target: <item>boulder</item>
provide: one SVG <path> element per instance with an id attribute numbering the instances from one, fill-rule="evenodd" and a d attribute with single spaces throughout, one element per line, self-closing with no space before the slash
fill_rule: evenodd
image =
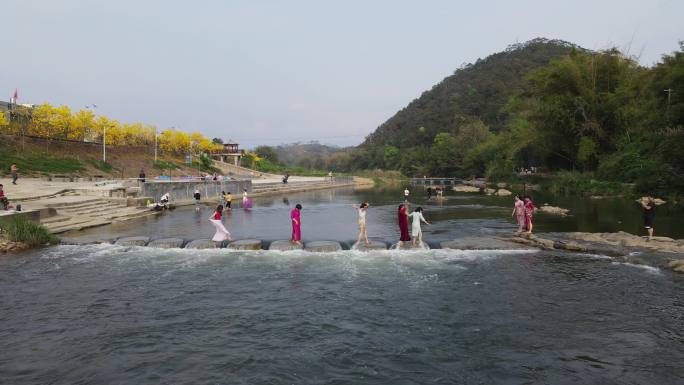
<path id="1" fill-rule="evenodd" d="M 143 236 L 136 236 L 134 237 L 127 237 L 118 239 L 115 243 L 116 245 L 123 246 L 145 246 L 149 243 L 150 239 L 149 237 Z"/>
<path id="2" fill-rule="evenodd" d="M 244 240 L 239 240 L 231 242 L 228 246 L 228 248 L 238 250 L 262 250 L 262 241 L 257 239 L 242 239 Z"/>
<path id="3" fill-rule="evenodd" d="M 335 241 L 314 241 L 312 242 L 307 242 L 304 249 L 308 251 L 315 252 L 332 252 L 342 250 L 340 243 Z"/>
<path id="4" fill-rule="evenodd" d="M 498 196 L 508 196 L 512 195 L 512 192 L 503 188 L 500 188 L 495 194 Z"/>
<path id="5" fill-rule="evenodd" d="M 190 241 L 187 245 L 186 243 L 185 249 L 210 249 L 217 248 L 217 246 L 216 242 L 215 242 L 210 239 L 198 239 L 196 240 Z"/>
<path id="6" fill-rule="evenodd" d="M 440 242 L 440 247 L 444 249 L 471 250 L 493 250 L 516 249 L 528 249 L 530 248 L 509 241 L 496 238 L 488 237 L 466 236 L 468 237 L 463 237 L 449 241 Z"/>
<path id="7" fill-rule="evenodd" d="M 183 244 L 184 244 L 184 240 L 180 238 L 164 238 L 162 239 L 158 239 L 152 241 L 146 246 L 156 248 L 166 248 L 164 249 L 173 248 L 182 248 Z"/>
<path id="8" fill-rule="evenodd" d="M 539 211 L 550 214 L 558 215 L 563 216 L 567 216 L 570 210 L 559 207 L 551 206 L 546 203 L 539 208 Z"/>
<path id="9" fill-rule="evenodd" d="M 464 185 L 455 185 L 452 190 L 456 192 L 471 193 L 476 193 L 480 192 L 480 188 L 472 186 Z"/>
<path id="10" fill-rule="evenodd" d="M 668 267 L 675 271 L 680 272 L 684 272 L 684 259 L 676 259 L 669 262 L 668 263 Z"/>
<path id="11" fill-rule="evenodd" d="M 488 188 L 484 189 L 484 192 L 488 195 L 493 195 L 496 191 L 496 190 L 491 188 Z"/>
<path id="12" fill-rule="evenodd" d="M 358 244 L 359 245 L 353 245 L 352 250 L 362 251 L 381 250 L 386 250 L 388 245 L 384 242 L 378 241 L 370 241 L 368 245 L 366 245 L 363 241 Z"/>
<path id="13" fill-rule="evenodd" d="M 284 251 L 297 250 L 302 250 L 304 246 L 300 243 L 301 244 L 294 244 L 289 240 L 278 240 L 271 242 L 271 243 L 268 249 L 269 250 Z"/>
<path id="14" fill-rule="evenodd" d="M 508 188 L 508 184 L 503 182 L 500 182 L 496 184 L 496 187 L 500 189 L 504 189 Z"/>

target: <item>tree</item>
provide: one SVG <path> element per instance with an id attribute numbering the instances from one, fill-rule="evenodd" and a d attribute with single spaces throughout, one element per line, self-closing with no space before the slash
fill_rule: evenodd
<path id="1" fill-rule="evenodd" d="M 216 137 L 212 139 L 212 143 L 217 144 L 223 145 L 222 144 L 224 143 L 222 139 Z"/>
<path id="2" fill-rule="evenodd" d="M 268 160 L 273 163 L 277 163 L 279 162 L 278 155 L 276 151 L 273 147 L 267 146 L 263 146 L 263 145 L 255 148 L 254 152 L 260 157 Z"/>

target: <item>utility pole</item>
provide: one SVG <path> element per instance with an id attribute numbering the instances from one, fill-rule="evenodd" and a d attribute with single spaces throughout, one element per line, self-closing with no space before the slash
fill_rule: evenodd
<path id="1" fill-rule="evenodd" d="M 667 109 L 668 111 L 671 103 L 671 95 L 674 90 L 670 88 L 666 89 L 663 91 L 668 93 L 667 101 Z"/>
<path id="2" fill-rule="evenodd" d="M 154 158 L 155 164 L 157 161 L 157 129 L 155 125 L 154 130 Z"/>

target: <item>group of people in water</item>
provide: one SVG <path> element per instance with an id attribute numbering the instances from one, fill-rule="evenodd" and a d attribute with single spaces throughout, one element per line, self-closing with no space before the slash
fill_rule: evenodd
<path id="1" fill-rule="evenodd" d="M 410 212 L 409 193 L 408 188 L 404 192 L 404 202 L 399 205 L 397 211 L 397 221 L 400 235 L 398 247 L 403 248 L 408 241 L 412 247 L 422 247 L 423 243 L 421 224 L 431 224 L 423 215 L 423 208 L 419 206 Z M 536 207 L 533 200 L 529 195 L 521 196 L 517 194 L 514 197 L 514 206 L 511 216 L 515 218 L 518 228 L 517 233 L 533 233 L 533 217 Z M 218 205 L 215 211 L 209 219 L 216 226 L 216 233 L 213 240 L 219 242 L 231 240 L 230 234 L 221 222 L 223 208 L 230 210 L 230 203 L 232 198 L 229 194 L 223 194 L 224 204 Z M 366 215 L 370 206 L 368 202 L 364 202 L 359 205 L 352 205 L 358 211 L 358 233 L 354 246 L 359 247 L 362 241 L 366 246 L 370 244 L 366 224 Z M 301 216 L 302 205 L 297 203 L 290 213 L 290 217 L 292 229 L 291 236 L 291 243 L 301 245 L 302 234 L 301 227 L 302 223 Z M 645 228 L 648 232 L 648 240 L 653 238 L 653 221 L 655 214 L 655 204 L 653 198 L 649 197 L 641 203 L 644 213 Z M 243 198 L 243 206 L 247 199 L 247 193 L 245 190 Z M 409 231 L 409 221 L 411 226 Z"/>

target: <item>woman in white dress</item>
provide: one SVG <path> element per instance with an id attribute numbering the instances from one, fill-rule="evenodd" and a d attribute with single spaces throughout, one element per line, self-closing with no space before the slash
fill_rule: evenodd
<path id="1" fill-rule="evenodd" d="M 365 245 L 369 245 L 368 235 L 366 229 L 366 216 L 367 210 L 369 206 L 368 202 L 363 202 L 358 209 L 358 217 L 359 231 L 357 239 L 355 246 L 359 245 L 362 237 L 365 238 Z"/>
<path id="2" fill-rule="evenodd" d="M 222 216 L 223 206 L 219 204 L 212 216 L 208 218 L 211 223 L 215 227 L 216 231 L 212 239 L 212 241 L 219 243 L 219 248 L 224 240 L 232 241 L 230 232 L 226 229 L 222 222 Z"/>
<path id="3" fill-rule="evenodd" d="M 423 216 L 422 211 L 423 213 L 423 208 L 418 206 L 409 216 L 411 220 L 412 227 L 411 228 L 412 242 L 414 246 L 422 245 L 422 236 L 421 221 L 427 224 L 431 224 Z"/>

